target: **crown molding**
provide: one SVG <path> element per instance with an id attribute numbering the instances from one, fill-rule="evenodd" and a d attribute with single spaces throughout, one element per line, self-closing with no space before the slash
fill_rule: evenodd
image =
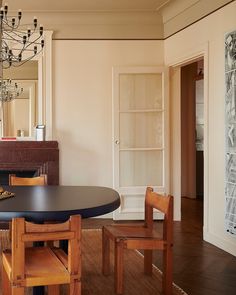
<path id="1" fill-rule="evenodd" d="M 162 16 L 163 18 L 164 36 L 165 39 L 182 30 L 194 23 L 211 14 L 236 0 L 213 0 L 215 1 L 209 0 L 180 0 L 178 1 L 174 1 L 161 10 Z"/>
<path id="2" fill-rule="evenodd" d="M 163 27 L 161 14 L 157 11 L 153 11 L 151 12 L 59 12 L 37 13 L 37 17 L 39 20 L 47 30 L 54 30 L 53 39 L 129 39 L 163 39 Z M 24 21 L 29 21 L 34 17 L 35 13 L 27 12 L 24 15 Z"/>

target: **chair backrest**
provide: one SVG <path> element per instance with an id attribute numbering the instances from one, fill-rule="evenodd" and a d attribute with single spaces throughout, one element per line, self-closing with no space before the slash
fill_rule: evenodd
<path id="1" fill-rule="evenodd" d="M 78 262 L 81 256 L 81 215 L 72 215 L 69 220 L 63 223 L 43 224 L 37 224 L 25 221 L 25 218 L 13 218 L 12 223 L 12 276 L 13 280 L 19 280 L 19 278 L 24 279 L 25 275 L 24 271 L 25 265 L 25 243 L 29 242 L 40 241 L 68 240 L 68 257 L 64 257 L 64 259 L 69 259 L 67 260 L 68 266 L 68 272 L 71 274 L 81 274 L 81 266 Z"/>
<path id="2" fill-rule="evenodd" d="M 155 192 L 154 193 L 152 187 L 147 187 L 146 191 L 145 200 L 145 226 L 151 229 L 153 228 L 153 210 L 154 208 L 158 210 L 164 214 L 163 235 L 163 239 L 173 240 L 173 196 L 167 195 L 169 196 L 162 195 Z"/>
<path id="3" fill-rule="evenodd" d="M 47 175 L 45 174 L 41 174 L 40 176 L 34 177 L 18 177 L 14 174 L 9 174 L 9 185 L 16 186 L 42 186 L 47 185 Z"/>

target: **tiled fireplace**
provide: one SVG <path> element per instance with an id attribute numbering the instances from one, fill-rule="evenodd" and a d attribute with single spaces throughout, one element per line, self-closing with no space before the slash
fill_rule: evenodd
<path id="1" fill-rule="evenodd" d="M 0 141 L 0 185 L 7 184 L 8 174 L 13 173 L 19 175 L 30 177 L 36 176 L 42 173 L 47 175 L 49 185 L 59 185 L 59 156 L 58 141 Z"/>

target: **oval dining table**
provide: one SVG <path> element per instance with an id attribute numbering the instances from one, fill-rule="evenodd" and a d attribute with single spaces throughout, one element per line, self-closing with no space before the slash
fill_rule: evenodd
<path id="1" fill-rule="evenodd" d="M 62 222 L 68 220 L 71 215 L 80 214 L 82 218 L 86 218 L 98 216 L 111 212 L 118 208 L 120 205 L 120 196 L 114 189 L 106 187 L 94 186 L 4 186 L 4 190 L 14 193 L 14 196 L 9 198 L 0 200 L 0 221 L 9 221 L 13 218 L 18 217 L 24 217 L 26 220 L 38 223 L 42 223 L 46 221 L 60 221 Z M 44 291 L 43 287 L 33 287 L 33 295 L 42 295 Z M 67 246 L 66 242 L 61 241 L 61 247 L 66 250 Z"/>
<path id="2" fill-rule="evenodd" d="M 26 220 L 38 223 L 55 220 L 60 221 L 66 221 L 71 215 L 80 214 L 84 218 L 99 216 L 113 211 L 120 206 L 120 196 L 114 189 L 106 187 L 94 186 L 62 186 L 4 186 L 4 189 L 15 194 L 14 197 L 6 199 L 0 200 L 0 221 L 9 221 L 15 217 L 25 217 Z"/>

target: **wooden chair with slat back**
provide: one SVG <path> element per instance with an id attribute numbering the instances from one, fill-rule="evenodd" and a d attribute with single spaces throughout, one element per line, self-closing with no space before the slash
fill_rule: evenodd
<path id="1" fill-rule="evenodd" d="M 110 240 L 114 242 L 115 246 L 115 250 L 114 254 L 115 258 L 114 266 L 115 284 L 115 290 L 117 294 L 122 294 L 124 290 L 123 284 L 124 264 L 123 259 L 124 249 L 139 249 L 144 250 L 144 273 L 150 275 L 152 274 L 152 251 L 156 249 L 163 251 L 163 277 L 162 286 L 164 295 L 172 295 L 172 282 L 173 264 L 172 260 L 173 234 L 173 196 L 165 196 L 155 193 L 152 188 L 148 187 L 147 186 L 145 198 L 145 221 L 141 225 L 137 223 L 123 224 L 116 224 L 105 226 L 103 227 L 102 258 L 102 271 L 104 275 L 108 275 L 110 272 Z M 163 228 L 163 232 L 161 233 L 156 232 L 153 227 L 153 208 L 157 209 L 164 214 Z"/>
<path id="2" fill-rule="evenodd" d="M 9 174 L 9 185 L 14 186 L 42 186 L 47 185 L 47 175 L 44 174 L 40 174 L 40 176 L 32 177 L 19 177 L 14 174 Z"/>
<path id="3" fill-rule="evenodd" d="M 39 176 L 33 177 L 19 177 L 14 174 L 9 174 L 9 185 L 12 186 L 43 186 L 47 185 L 47 175 L 45 174 L 40 174 Z M 7 227 L 8 227 L 11 232 L 11 227 L 9 222 Z M 5 228 L 6 226 L 6 222 L 4 222 L 5 224 Z M 11 236 L 11 233 L 10 234 Z"/>
<path id="4" fill-rule="evenodd" d="M 74 215 L 67 221 L 63 223 L 53 224 L 35 224 L 27 221 L 23 218 L 14 218 L 12 221 L 12 235 L 11 250 L 2 251 L 2 285 L 3 295 L 12 294 L 24 294 L 25 288 L 35 286 L 48 286 L 48 294 L 59 294 L 59 284 L 69 284 L 69 294 L 81 295 L 81 215 Z M 28 242 L 39 241 L 50 241 L 55 240 L 68 240 L 68 255 L 62 250 L 58 248 L 42 247 L 30 247 L 28 248 L 24 245 Z"/>

